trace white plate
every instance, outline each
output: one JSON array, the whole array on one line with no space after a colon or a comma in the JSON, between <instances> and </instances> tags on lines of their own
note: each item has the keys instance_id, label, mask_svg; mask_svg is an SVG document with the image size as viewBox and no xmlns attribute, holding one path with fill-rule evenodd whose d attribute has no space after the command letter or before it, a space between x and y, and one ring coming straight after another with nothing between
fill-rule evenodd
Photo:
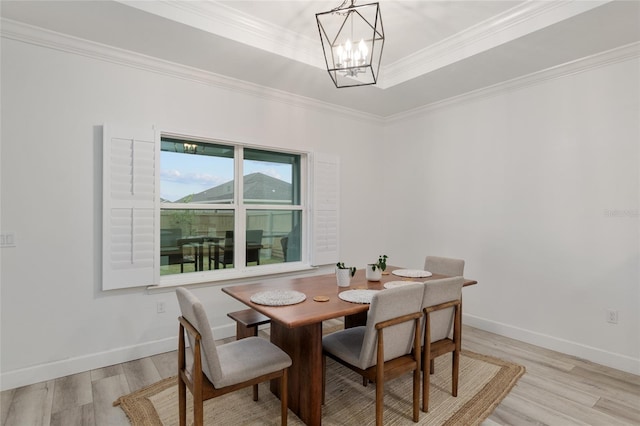
<instances>
[{"instance_id":1,"label":"white plate","mask_svg":"<svg viewBox=\"0 0 640 426\"><path fill-rule=\"evenodd\" d=\"M355 289L357 290L350 290L344 291L339 293L339 298L347 302L365 304L370 304L373 296L373 295L380 290Z\"/></svg>"},{"instance_id":2,"label":"white plate","mask_svg":"<svg viewBox=\"0 0 640 426\"><path fill-rule=\"evenodd\" d=\"M252 303L269 306L282 306L291 305L303 302L306 298L305 294L297 291L287 290L268 290L253 294L250 299Z\"/></svg>"},{"instance_id":3,"label":"white plate","mask_svg":"<svg viewBox=\"0 0 640 426\"><path fill-rule=\"evenodd\" d=\"M418 284L422 284L422 282L420 281L389 281L391 282L387 282L383 285L385 289L395 288L407 285Z\"/></svg>"},{"instance_id":4,"label":"white plate","mask_svg":"<svg viewBox=\"0 0 640 426\"><path fill-rule=\"evenodd\" d=\"M399 276L413 278L421 278L428 277L432 276L432 273L428 271L411 269L399 269L401 270L396 270L392 271L392 274Z\"/></svg>"}]
</instances>

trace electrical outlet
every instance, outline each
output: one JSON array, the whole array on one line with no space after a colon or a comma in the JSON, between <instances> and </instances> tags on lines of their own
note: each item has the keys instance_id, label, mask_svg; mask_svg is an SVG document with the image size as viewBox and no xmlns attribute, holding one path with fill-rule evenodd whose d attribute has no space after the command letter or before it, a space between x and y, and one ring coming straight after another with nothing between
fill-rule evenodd
<instances>
[{"instance_id":1,"label":"electrical outlet","mask_svg":"<svg viewBox=\"0 0 640 426\"><path fill-rule=\"evenodd\" d=\"M0 234L0 247L15 247L16 245L15 233L13 232L6 232L8 233L4 233Z\"/></svg>"},{"instance_id":2,"label":"electrical outlet","mask_svg":"<svg viewBox=\"0 0 640 426\"><path fill-rule=\"evenodd\" d=\"M165 302L157 302L157 312L158 314L167 312L166 311Z\"/></svg>"},{"instance_id":3,"label":"electrical outlet","mask_svg":"<svg viewBox=\"0 0 640 426\"><path fill-rule=\"evenodd\" d=\"M606 321L613 324L617 324L618 322L618 311L609 309L606 312Z\"/></svg>"}]
</instances>

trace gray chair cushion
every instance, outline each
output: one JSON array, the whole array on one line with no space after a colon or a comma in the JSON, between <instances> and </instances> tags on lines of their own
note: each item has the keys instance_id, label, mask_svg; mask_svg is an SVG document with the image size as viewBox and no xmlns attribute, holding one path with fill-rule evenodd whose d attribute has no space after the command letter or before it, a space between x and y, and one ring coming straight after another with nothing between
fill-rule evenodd
<instances>
[{"instance_id":1,"label":"gray chair cushion","mask_svg":"<svg viewBox=\"0 0 640 426\"><path fill-rule=\"evenodd\" d=\"M352 365L358 365L363 341L365 335L366 327L364 326L359 326L332 333L323 338L323 349L328 352L333 354L343 360Z\"/></svg>"},{"instance_id":2,"label":"gray chair cushion","mask_svg":"<svg viewBox=\"0 0 640 426\"><path fill-rule=\"evenodd\" d=\"M219 360L223 374L222 379L216 383L212 381L216 387L227 386L246 381L258 376L287 368L292 364L291 358L284 352L276 346L264 339L259 337L249 337L222 345L217 347Z\"/></svg>"},{"instance_id":3,"label":"gray chair cushion","mask_svg":"<svg viewBox=\"0 0 640 426\"><path fill-rule=\"evenodd\" d=\"M448 258L433 256L427 256L425 259L424 269L432 273L445 275L453 277L458 276L464 276L464 271L465 261L461 259Z\"/></svg>"},{"instance_id":4,"label":"gray chair cushion","mask_svg":"<svg viewBox=\"0 0 640 426\"><path fill-rule=\"evenodd\" d=\"M376 364L377 332L374 325L380 322L412 313L420 312L424 289L424 284L418 283L416 284L378 291L372 298L366 326L347 329L323 337L323 349L328 352L363 370ZM384 350L385 362L411 352L413 341L414 323L410 321L390 327L385 330Z\"/></svg>"}]
</instances>

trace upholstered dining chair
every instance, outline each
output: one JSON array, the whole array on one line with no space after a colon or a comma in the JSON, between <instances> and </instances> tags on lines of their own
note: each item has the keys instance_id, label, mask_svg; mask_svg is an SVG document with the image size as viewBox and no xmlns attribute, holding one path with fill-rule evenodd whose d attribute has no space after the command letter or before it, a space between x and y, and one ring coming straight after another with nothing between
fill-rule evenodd
<instances>
[{"instance_id":1,"label":"upholstered dining chair","mask_svg":"<svg viewBox=\"0 0 640 426\"><path fill-rule=\"evenodd\" d=\"M426 281L422 304L425 317L424 318L422 361L423 369L423 411L428 412L430 375L433 371L433 361L436 357L452 352L452 396L457 397L458 383L459 363L461 347L461 296L464 279L461 275L455 277Z\"/></svg>"},{"instance_id":2,"label":"upholstered dining chair","mask_svg":"<svg viewBox=\"0 0 640 426\"><path fill-rule=\"evenodd\" d=\"M430 272L450 276L464 276L464 271L465 261L461 259L450 258L434 256L426 256L425 260L424 269Z\"/></svg>"},{"instance_id":3,"label":"upholstered dining chair","mask_svg":"<svg viewBox=\"0 0 640 426\"><path fill-rule=\"evenodd\" d=\"M176 292L182 315L179 319L178 367L179 411L180 426L186 426L186 387L190 391L193 397L194 425L199 426L203 425L203 401L272 379L280 379L281 416L281 425L287 425L287 391L288 369L292 362L288 355L270 342L260 337L250 337L225 344L216 346L206 313L200 301L190 291L179 287ZM185 331L189 339L190 349L185 347Z\"/></svg>"},{"instance_id":4,"label":"upholstered dining chair","mask_svg":"<svg viewBox=\"0 0 640 426\"><path fill-rule=\"evenodd\" d=\"M326 367L326 356L331 358L376 384L376 425L383 425L384 393L384 382L413 371L413 422L419 421L420 341L420 325L422 316L421 303L423 298L424 284L420 283L379 291L372 297L366 325L345 329L323 337L323 396L325 391Z\"/></svg>"}]
</instances>

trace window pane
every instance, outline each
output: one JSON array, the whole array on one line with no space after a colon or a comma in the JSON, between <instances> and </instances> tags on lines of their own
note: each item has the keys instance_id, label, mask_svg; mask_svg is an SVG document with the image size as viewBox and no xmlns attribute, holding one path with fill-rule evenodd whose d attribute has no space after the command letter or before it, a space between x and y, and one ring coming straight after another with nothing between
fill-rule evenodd
<instances>
[{"instance_id":1,"label":"window pane","mask_svg":"<svg viewBox=\"0 0 640 426\"><path fill-rule=\"evenodd\" d=\"M275 204L300 205L300 155L265 151L246 148L244 152L243 169L244 188L243 201L247 204Z\"/></svg>"},{"instance_id":2,"label":"window pane","mask_svg":"<svg viewBox=\"0 0 640 426\"><path fill-rule=\"evenodd\" d=\"M247 258L249 266L258 264L248 261L255 258L248 255L252 245L258 242L254 239L259 235L259 265L268 264L301 261L301 211L285 210L248 210L246 219L247 227Z\"/></svg>"},{"instance_id":3,"label":"window pane","mask_svg":"<svg viewBox=\"0 0 640 426\"><path fill-rule=\"evenodd\" d=\"M228 267L233 265L233 260L227 263L222 254L226 235L234 230L234 210L222 210L173 209L169 210L161 210L161 233L160 237L161 253L161 275L177 274L212 269L223 266Z\"/></svg>"},{"instance_id":4,"label":"window pane","mask_svg":"<svg viewBox=\"0 0 640 426\"><path fill-rule=\"evenodd\" d=\"M234 193L234 150L233 146L228 146L181 140L163 137L161 141L160 172L160 194L162 202L177 203L229 204L233 203Z\"/></svg>"}]
</instances>

